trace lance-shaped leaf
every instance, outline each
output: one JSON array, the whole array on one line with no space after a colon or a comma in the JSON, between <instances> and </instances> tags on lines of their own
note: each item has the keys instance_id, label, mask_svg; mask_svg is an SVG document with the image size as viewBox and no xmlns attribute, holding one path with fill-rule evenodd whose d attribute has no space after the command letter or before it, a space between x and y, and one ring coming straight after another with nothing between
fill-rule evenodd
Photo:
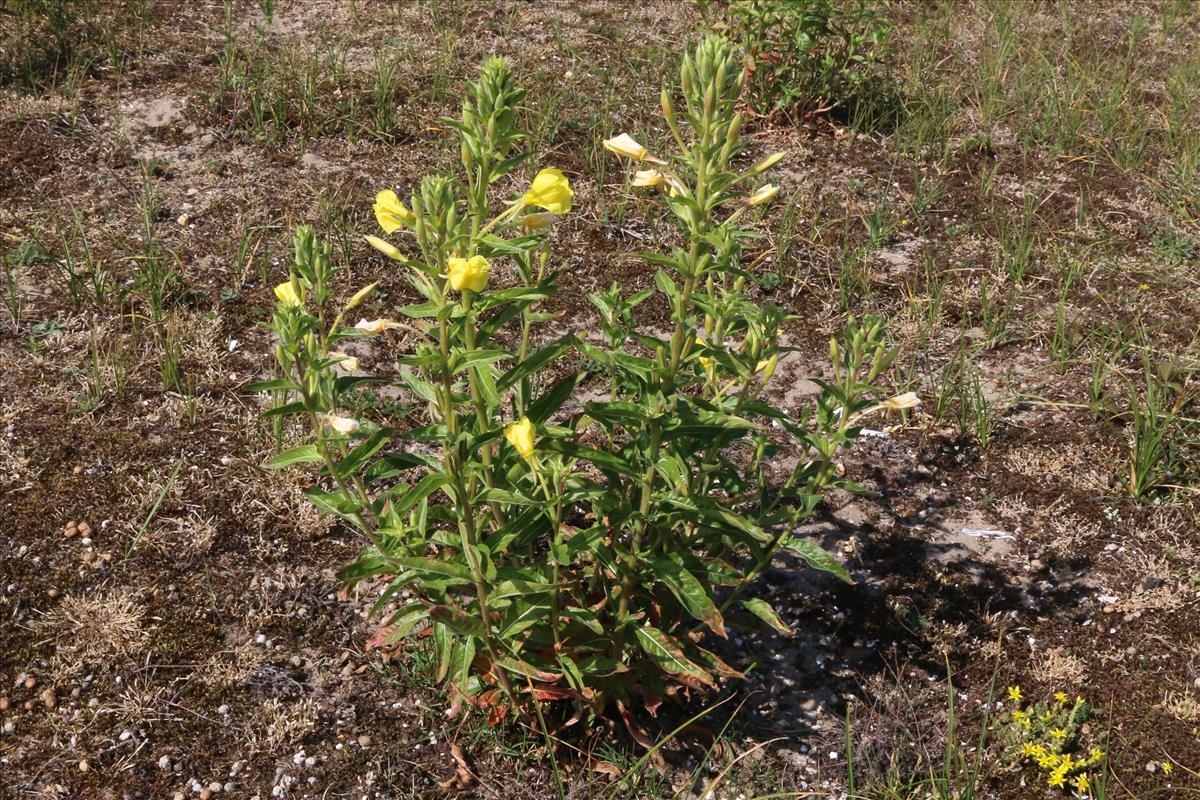
<instances>
[{"instance_id":1,"label":"lance-shaped leaf","mask_svg":"<svg viewBox=\"0 0 1200 800\"><path fill-rule=\"evenodd\" d=\"M703 622L719 636L726 637L723 617L713 601L707 588L682 564L677 562L676 558L654 558L650 560L655 578L664 584L688 611L692 615Z\"/></svg>"},{"instance_id":2,"label":"lance-shaped leaf","mask_svg":"<svg viewBox=\"0 0 1200 800\"><path fill-rule=\"evenodd\" d=\"M555 682L562 678L562 674L541 669L522 660L506 656L501 656L496 663L507 670L527 677L537 681L551 683Z\"/></svg>"},{"instance_id":3,"label":"lance-shaped leaf","mask_svg":"<svg viewBox=\"0 0 1200 800\"><path fill-rule=\"evenodd\" d=\"M646 654L661 668L667 673L693 679L709 686L715 687L715 683L709 673L685 656L678 642L659 629L649 626L636 626L635 630L638 643Z\"/></svg>"},{"instance_id":4,"label":"lance-shaped leaf","mask_svg":"<svg viewBox=\"0 0 1200 800\"><path fill-rule=\"evenodd\" d=\"M776 612L770 604L759 598L752 598L739 601L741 606L780 633L789 636L795 632L781 620Z\"/></svg>"},{"instance_id":5,"label":"lance-shaped leaf","mask_svg":"<svg viewBox=\"0 0 1200 800\"><path fill-rule=\"evenodd\" d=\"M536 374L546 365L553 362L567 350L571 348L573 341L573 334L567 334L534 352L523 361L502 375L498 381L498 388L503 389L510 388L523 378Z\"/></svg>"},{"instance_id":6,"label":"lance-shaped leaf","mask_svg":"<svg viewBox=\"0 0 1200 800\"><path fill-rule=\"evenodd\" d=\"M814 542L809 540L792 537L786 541L785 547L801 556L810 567L830 573L847 583L853 583L853 580L845 568L826 551Z\"/></svg>"},{"instance_id":7,"label":"lance-shaped leaf","mask_svg":"<svg viewBox=\"0 0 1200 800\"><path fill-rule=\"evenodd\" d=\"M436 605L429 608L429 615L438 622L457 633L464 635L482 638L486 636L486 630L482 621L477 617L468 614L457 608L444 605Z\"/></svg>"},{"instance_id":8,"label":"lance-shaped leaf","mask_svg":"<svg viewBox=\"0 0 1200 800\"><path fill-rule=\"evenodd\" d=\"M300 463L313 463L322 461L323 457L316 445L303 445L280 452L263 465L266 469L280 469Z\"/></svg>"}]
</instances>

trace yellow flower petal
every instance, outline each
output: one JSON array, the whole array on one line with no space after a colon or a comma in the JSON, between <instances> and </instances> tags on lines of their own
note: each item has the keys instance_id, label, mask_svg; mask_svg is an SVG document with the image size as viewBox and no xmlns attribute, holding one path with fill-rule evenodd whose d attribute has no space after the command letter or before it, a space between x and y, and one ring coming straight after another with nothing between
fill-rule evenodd
<instances>
[{"instance_id":1,"label":"yellow flower petal","mask_svg":"<svg viewBox=\"0 0 1200 800\"><path fill-rule=\"evenodd\" d=\"M320 416L324 425L339 434L347 436L352 435L358 431L360 427L358 422L352 418L339 416L332 414L324 414Z\"/></svg>"},{"instance_id":2,"label":"yellow flower petal","mask_svg":"<svg viewBox=\"0 0 1200 800\"><path fill-rule=\"evenodd\" d=\"M404 327L401 324L392 320L384 319L366 320L365 318L360 320L354 327L361 332L373 335L381 333L387 330Z\"/></svg>"},{"instance_id":3,"label":"yellow flower petal","mask_svg":"<svg viewBox=\"0 0 1200 800\"><path fill-rule=\"evenodd\" d=\"M383 230L389 234L403 226L415 224L415 216L399 199L393 190L384 190L377 193L373 207L376 219Z\"/></svg>"},{"instance_id":4,"label":"yellow flower petal","mask_svg":"<svg viewBox=\"0 0 1200 800\"><path fill-rule=\"evenodd\" d=\"M636 187L656 188L662 186L666 183L666 177L656 167L644 170L640 170L636 172L632 181L632 185Z\"/></svg>"},{"instance_id":5,"label":"yellow flower petal","mask_svg":"<svg viewBox=\"0 0 1200 800\"><path fill-rule=\"evenodd\" d=\"M535 438L536 430L534 424L526 417L522 417L519 421L512 423L505 428L504 434L506 439L514 448L522 458L529 458L535 451Z\"/></svg>"},{"instance_id":6,"label":"yellow flower petal","mask_svg":"<svg viewBox=\"0 0 1200 800\"><path fill-rule=\"evenodd\" d=\"M547 211L528 214L520 218L520 226L523 232L528 233L536 232L546 230L552 227L557 219L557 215L551 212Z\"/></svg>"},{"instance_id":7,"label":"yellow flower petal","mask_svg":"<svg viewBox=\"0 0 1200 800\"><path fill-rule=\"evenodd\" d=\"M564 214L570 211L572 205L573 193L568 180L558 168L548 168L540 171L535 177L529 189L523 196L524 201L529 205L537 206L555 214Z\"/></svg>"},{"instance_id":8,"label":"yellow flower petal","mask_svg":"<svg viewBox=\"0 0 1200 800\"><path fill-rule=\"evenodd\" d=\"M290 280L274 287L274 293L278 300L287 305L296 306L302 306L302 301L300 297L297 293L295 285Z\"/></svg>"},{"instance_id":9,"label":"yellow flower petal","mask_svg":"<svg viewBox=\"0 0 1200 800\"><path fill-rule=\"evenodd\" d=\"M613 153L637 161L643 161L648 155L648 150L634 139L627 133L622 133L617 136L603 141L603 147Z\"/></svg>"},{"instance_id":10,"label":"yellow flower petal","mask_svg":"<svg viewBox=\"0 0 1200 800\"><path fill-rule=\"evenodd\" d=\"M451 289L457 291L469 290L480 293L487 286L490 269L490 264L483 256L477 255L468 259L457 257L449 258L447 264L447 275Z\"/></svg>"}]
</instances>

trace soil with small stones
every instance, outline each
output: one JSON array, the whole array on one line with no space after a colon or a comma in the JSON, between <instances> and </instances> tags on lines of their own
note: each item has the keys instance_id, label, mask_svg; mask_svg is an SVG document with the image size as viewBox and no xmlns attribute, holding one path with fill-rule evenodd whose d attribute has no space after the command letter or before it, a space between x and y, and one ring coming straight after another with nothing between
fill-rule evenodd
<instances>
[{"instance_id":1,"label":"soil with small stones","mask_svg":"<svg viewBox=\"0 0 1200 800\"><path fill-rule=\"evenodd\" d=\"M657 96L662 49L691 36L692 5L659 2L470 6L446 50L445 8L400 4L384 12L347 2L302 0L281 5L269 27L253 4L234 4L233 34L245 42L264 35L276 55L291 46L341 47L360 62L375 45L396 49L413 69L395 93L399 123L388 141L296 126L275 138L255 137L243 112L216 99L227 22L223 3L155 4L122 73L99 67L81 78L75 95L0 86L0 234L24 301L0 322L0 797L550 797L556 789L540 735L449 716L420 649L369 650L375 584L348 594L334 576L363 543L307 504L302 491L315 477L261 469L277 442L247 384L269 373L273 343L262 323L286 267L290 225L309 221L343 248L355 286L381 281L363 316L380 316L415 297L399 275L361 243L377 188L410 189L428 170L454 164L453 146L436 121L456 104L433 88L439 79L456 88L486 53L508 54L537 99L569 82L543 162L563 167L576 187L576 209L553 234L562 291L546 304L565 329L592 326L587 294L617 281L629 291L653 286L653 274L634 254L663 242L664 220L623 206L617 168L596 176L592 136L639 128ZM1095 706L1094 736L1107 732L1117 795L1199 785L1200 632L1196 501L1184 492L1154 506L1121 499L1123 431L1086 410L1087 366L1057 372L1043 342L1053 328L1056 286L1040 279L1014 303L1016 332L979 356L982 378L1004 408L986 451L925 407L904 425L865 431L844 462L864 494L832 493L805 533L842 559L855 580L848 585L781 558L754 589L775 604L795 635L751 634L715 644L750 676L722 692L733 699L667 749L667 780L678 786L731 714L730 758L749 753L725 789L846 792L845 720L852 715L856 764L915 763L916 747L940 753L952 690L963 741L974 742L988 702L1016 683L1031 697L1084 693ZM993 243L960 232L988 212L977 188L985 170L1011 205L1036 183L1048 227L1068 227L1083 197L1095 208L1121 208L1109 237L1132 268L1096 276L1072 299L1084 326L1139 308L1186 347L1200 293L1157 302L1136 289L1157 274L1144 257L1156 206L1128 225L1126 198L1140 193L1134 177L1095 162L1032 163L998 142L989 153L963 146L937 167L890 152L886 137L853 139L828 119L790 128L759 119L747 124L751 157L786 149L780 180L801 218L857 227L883 185L903 201L936 172L947 194L896 230L870 259L871 295L850 309L886 313L906 354L917 342L904 308L911 287L926 291L927 265L957 275L987 268ZM770 292L754 284L755 301L780 303L794 313L774 398L794 412L808 401L842 315L833 286L838 257L824 240L792 244L773 267L790 277ZM143 235L138 202L148 181L159 204L150 226L181 274L168 299L190 395L162 390L160 334L137 301L72 304L60 267L78 215L117 295L129 296ZM897 371L930 379L956 356L956 323L970 335L980 314L977 291L946 298L947 333L924 364L903 355ZM1003 760L993 746L986 798L1045 796L1036 773ZM575 797L598 796L611 779L565 748L559 754ZM679 698L642 724L664 734L712 698ZM403 337L363 347L363 369L389 373ZM599 723L577 743L603 761L612 732ZM612 79L625 84L598 124L596 93ZM471 757L471 785L458 787L452 744ZM665 306L642 306L647 327L666 324ZM39 242L44 255L14 255L25 242ZM401 417L407 409L381 401L379 414ZM783 242L772 227L763 247Z\"/></svg>"}]
</instances>

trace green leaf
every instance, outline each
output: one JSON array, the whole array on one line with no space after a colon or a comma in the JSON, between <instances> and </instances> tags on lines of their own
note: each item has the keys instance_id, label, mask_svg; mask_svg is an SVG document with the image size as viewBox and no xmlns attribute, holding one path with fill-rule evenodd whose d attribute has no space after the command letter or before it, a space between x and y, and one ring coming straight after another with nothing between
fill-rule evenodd
<instances>
[{"instance_id":1,"label":"green leaf","mask_svg":"<svg viewBox=\"0 0 1200 800\"><path fill-rule=\"evenodd\" d=\"M701 667L686 657L677 641L658 629L650 626L635 626L637 641L643 650L660 668L671 674L691 678L711 687L717 686L711 676Z\"/></svg>"},{"instance_id":2,"label":"green leaf","mask_svg":"<svg viewBox=\"0 0 1200 800\"><path fill-rule=\"evenodd\" d=\"M543 423L560 408L572 395L575 389L589 377L589 373L585 371L579 371L561 379L556 382L527 407L526 416L536 423Z\"/></svg>"},{"instance_id":3,"label":"green leaf","mask_svg":"<svg viewBox=\"0 0 1200 800\"><path fill-rule=\"evenodd\" d=\"M374 547L365 548L356 561L340 570L337 574L338 579L347 583L354 583L370 577L388 572L394 569L389 560Z\"/></svg>"},{"instance_id":4,"label":"green leaf","mask_svg":"<svg viewBox=\"0 0 1200 800\"><path fill-rule=\"evenodd\" d=\"M702 621L719 636L727 637L723 617L713 601L709 591L683 564L676 560L678 555L671 558L653 558L649 560L654 572L653 577L662 582L695 618Z\"/></svg>"},{"instance_id":5,"label":"green leaf","mask_svg":"<svg viewBox=\"0 0 1200 800\"><path fill-rule=\"evenodd\" d=\"M740 605L748 611L768 624L771 628L784 635L791 635L795 632L781 620L771 605L762 599L756 598L740 600Z\"/></svg>"},{"instance_id":6,"label":"green leaf","mask_svg":"<svg viewBox=\"0 0 1200 800\"><path fill-rule=\"evenodd\" d=\"M434 605L429 610L429 614L433 619L460 634L482 638L486 637L486 630L483 623L479 618L465 613L461 610L450 606L442 605Z\"/></svg>"},{"instance_id":7,"label":"green leaf","mask_svg":"<svg viewBox=\"0 0 1200 800\"><path fill-rule=\"evenodd\" d=\"M471 573L467 567L455 562L424 557L397 556L390 559L393 564L420 572L442 575L467 581L471 581Z\"/></svg>"},{"instance_id":8,"label":"green leaf","mask_svg":"<svg viewBox=\"0 0 1200 800\"><path fill-rule=\"evenodd\" d=\"M430 473L425 476L414 486L410 489L400 498L393 503L393 508L396 514L403 514L423 499L450 482L450 478L442 473Z\"/></svg>"},{"instance_id":9,"label":"green leaf","mask_svg":"<svg viewBox=\"0 0 1200 800\"><path fill-rule=\"evenodd\" d=\"M502 640L509 640L518 633L540 622L547 621L550 615L551 605L547 602L542 602L525 605L514 604L504 616L503 625L498 636Z\"/></svg>"},{"instance_id":10,"label":"green leaf","mask_svg":"<svg viewBox=\"0 0 1200 800\"><path fill-rule=\"evenodd\" d=\"M480 491L476 497L476 504L489 503L493 502L516 505L533 506L543 505L545 501L541 498L531 498L515 492L495 487L488 487Z\"/></svg>"},{"instance_id":11,"label":"green leaf","mask_svg":"<svg viewBox=\"0 0 1200 800\"><path fill-rule=\"evenodd\" d=\"M308 410L302 401L297 401L274 407L262 413L262 417L267 417L280 416L304 413Z\"/></svg>"},{"instance_id":12,"label":"green leaf","mask_svg":"<svg viewBox=\"0 0 1200 800\"><path fill-rule=\"evenodd\" d=\"M499 665L510 671L540 682L549 683L555 682L561 678L562 674L547 671L534 666L524 661L509 656L502 656L496 660Z\"/></svg>"},{"instance_id":13,"label":"green leaf","mask_svg":"<svg viewBox=\"0 0 1200 800\"><path fill-rule=\"evenodd\" d=\"M530 376L540 371L543 366L555 360L573 344L573 334L567 334L562 337L539 349L501 376L498 382L499 389L506 389L514 385L523 378Z\"/></svg>"},{"instance_id":14,"label":"green leaf","mask_svg":"<svg viewBox=\"0 0 1200 800\"><path fill-rule=\"evenodd\" d=\"M300 463L313 463L323 461L323 457L316 445L303 445L280 452L263 465L267 469L282 469Z\"/></svg>"},{"instance_id":15,"label":"green leaf","mask_svg":"<svg viewBox=\"0 0 1200 800\"><path fill-rule=\"evenodd\" d=\"M509 357L509 354L502 350L492 349L475 349L475 350L455 352L451 357L452 373L457 373L469 368L489 364Z\"/></svg>"},{"instance_id":16,"label":"green leaf","mask_svg":"<svg viewBox=\"0 0 1200 800\"><path fill-rule=\"evenodd\" d=\"M830 573L847 583L853 584L853 580L845 568L826 551L815 543L809 540L793 537L788 539L784 546L802 557L810 567Z\"/></svg>"},{"instance_id":17,"label":"green leaf","mask_svg":"<svg viewBox=\"0 0 1200 800\"><path fill-rule=\"evenodd\" d=\"M337 463L337 469L340 474L347 475L357 472L362 464L376 454L387 442L393 432L388 428L379 428L350 452L345 459Z\"/></svg>"}]
</instances>

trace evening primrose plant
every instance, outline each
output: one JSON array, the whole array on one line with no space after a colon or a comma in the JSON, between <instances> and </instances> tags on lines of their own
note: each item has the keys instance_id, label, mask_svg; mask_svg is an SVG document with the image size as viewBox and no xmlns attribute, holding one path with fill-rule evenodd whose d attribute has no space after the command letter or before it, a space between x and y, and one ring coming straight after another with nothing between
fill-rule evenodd
<instances>
[{"instance_id":1,"label":"evening primrose plant","mask_svg":"<svg viewBox=\"0 0 1200 800\"><path fill-rule=\"evenodd\" d=\"M314 504L362 531L369 544L341 578L379 583L380 643L427 638L437 655L437 678L450 686L454 710L469 704L496 720L511 712L526 714L540 701L566 701L577 719L616 710L631 726L635 703L654 709L665 695L707 690L742 674L713 651L710 637L726 637L732 625L765 624L785 633L788 627L767 603L745 591L784 548L848 581L839 563L795 531L830 486L846 486L837 458L866 416L913 405L911 395L882 400L874 386L895 357L879 320L851 321L830 346L834 374L813 408L797 416L770 405L763 395L787 349L779 340L786 313L745 297L752 233L739 224L766 208L779 190L759 178L780 155L739 170L741 69L730 43L712 36L682 59L679 111L672 90L662 91L663 112L677 149L659 157L625 133L603 143L636 173L633 183L670 209L683 243L668 253L639 254L656 268L655 289L627 296L618 284L590 296L600 315L597 334L550 331L539 303L554 292L553 224L572 209L573 191L561 170L542 168L527 184L514 174L526 161L516 123L522 97L504 60L490 58L468 90L460 119L446 121L460 137L461 170L425 178L406 202L390 189L377 193L374 211L384 236L367 236L372 247L396 264L424 301L398 309L394 318L350 320L375 287L365 286L343 304L333 304L328 253L308 228L298 228L291 277L278 287L273 320L281 378L256 386L280 398L270 414L302 418L308 441L278 454L268 465L320 464L323 478L307 492ZM346 341L360 336L405 341L393 384L420 408L410 419L366 419L348 412L354 391L383 379L361 374ZM671 309L671 330L659 336L638 325L637 308L657 292ZM765 463L790 456L796 462L782 481L767 482Z\"/></svg>"}]
</instances>

